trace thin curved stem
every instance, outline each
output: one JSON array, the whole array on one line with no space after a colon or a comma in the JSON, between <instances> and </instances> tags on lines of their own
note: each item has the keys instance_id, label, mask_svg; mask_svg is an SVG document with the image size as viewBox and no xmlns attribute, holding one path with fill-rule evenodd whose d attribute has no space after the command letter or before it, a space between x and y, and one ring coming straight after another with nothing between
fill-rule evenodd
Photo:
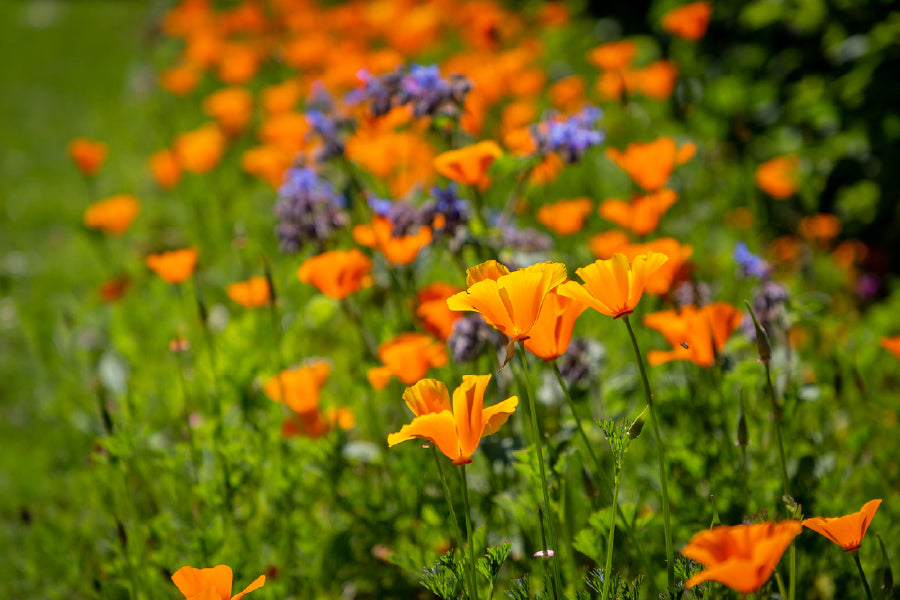
<instances>
[{"instance_id":1,"label":"thin curved stem","mask_svg":"<svg viewBox=\"0 0 900 600\"><path fill-rule=\"evenodd\" d=\"M872 593L868 582L860 561L859 557L858 548L850 551L853 557L855 562L866 593L867 600L873 600Z\"/></svg>"},{"instance_id":2,"label":"thin curved stem","mask_svg":"<svg viewBox=\"0 0 900 600\"><path fill-rule=\"evenodd\" d=\"M471 520L471 512L469 499L467 478L465 464L463 464L460 471L461 475L463 495L469 552L469 566L470 592L469 596L471 600L478 600L478 595L476 573L476 560L474 546L474 541Z\"/></svg>"}]
</instances>

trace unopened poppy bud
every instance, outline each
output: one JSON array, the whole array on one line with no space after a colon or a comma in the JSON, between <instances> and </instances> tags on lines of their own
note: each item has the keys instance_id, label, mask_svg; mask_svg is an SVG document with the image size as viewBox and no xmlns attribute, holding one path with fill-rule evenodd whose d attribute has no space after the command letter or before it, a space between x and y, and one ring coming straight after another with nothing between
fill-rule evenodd
<instances>
[{"instance_id":1,"label":"unopened poppy bud","mask_svg":"<svg viewBox=\"0 0 900 600\"><path fill-rule=\"evenodd\" d=\"M761 360L767 362L771 360L771 348L768 336L766 331L760 324L750 304L745 300L745 304L749 311L754 324L759 355Z\"/></svg>"},{"instance_id":2,"label":"unopened poppy bud","mask_svg":"<svg viewBox=\"0 0 900 600\"><path fill-rule=\"evenodd\" d=\"M642 430L645 423L648 410L649 407L645 407L641 413L635 419L630 426L627 431L627 433L630 439L634 439L638 437Z\"/></svg>"}]
</instances>

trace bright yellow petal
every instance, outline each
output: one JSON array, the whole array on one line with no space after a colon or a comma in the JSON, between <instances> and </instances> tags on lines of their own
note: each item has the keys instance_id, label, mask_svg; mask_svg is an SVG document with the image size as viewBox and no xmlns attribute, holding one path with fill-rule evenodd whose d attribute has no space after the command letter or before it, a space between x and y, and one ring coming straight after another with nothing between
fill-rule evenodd
<instances>
[{"instance_id":1,"label":"bright yellow petal","mask_svg":"<svg viewBox=\"0 0 900 600\"><path fill-rule=\"evenodd\" d=\"M403 426L399 432L390 434L388 438L389 447L414 438L424 438L434 443L443 454L452 460L457 460L461 457L454 418L450 411L443 411L439 413L432 413L417 417L409 424Z\"/></svg>"},{"instance_id":2,"label":"bright yellow petal","mask_svg":"<svg viewBox=\"0 0 900 600\"><path fill-rule=\"evenodd\" d=\"M495 260L489 260L466 270L466 286L469 287L476 283L485 279L490 279L495 280L504 275L508 275L510 272L507 267Z\"/></svg>"},{"instance_id":3,"label":"bright yellow petal","mask_svg":"<svg viewBox=\"0 0 900 600\"><path fill-rule=\"evenodd\" d=\"M583 303L604 315L614 316L614 311L610 306L601 300L593 296L584 286L573 281L567 281L556 288L556 293L561 296Z\"/></svg>"},{"instance_id":4,"label":"bright yellow petal","mask_svg":"<svg viewBox=\"0 0 900 600\"><path fill-rule=\"evenodd\" d=\"M414 415L421 416L425 414L451 410L451 405L449 393L444 383L434 379L423 379L406 389L403 394L403 398Z\"/></svg>"},{"instance_id":5,"label":"bright yellow petal","mask_svg":"<svg viewBox=\"0 0 900 600\"><path fill-rule=\"evenodd\" d=\"M483 408L482 417L484 424L482 433L482 437L495 433L508 419L515 411L518 404L518 399L515 395L503 401L489 407Z\"/></svg>"},{"instance_id":6,"label":"bright yellow petal","mask_svg":"<svg viewBox=\"0 0 900 600\"><path fill-rule=\"evenodd\" d=\"M475 452L480 441L484 423L482 414L485 390L491 378L490 374L481 376L473 375L464 375L462 384L453 391L453 411L461 456L467 458Z\"/></svg>"}]
</instances>

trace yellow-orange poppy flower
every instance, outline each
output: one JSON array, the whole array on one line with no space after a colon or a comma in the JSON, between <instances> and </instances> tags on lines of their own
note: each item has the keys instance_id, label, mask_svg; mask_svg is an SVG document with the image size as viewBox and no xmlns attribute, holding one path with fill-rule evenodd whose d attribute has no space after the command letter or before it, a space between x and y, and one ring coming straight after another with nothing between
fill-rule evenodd
<instances>
[{"instance_id":1,"label":"yellow-orange poppy flower","mask_svg":"<svg viewBox=\"0 0 900 600\"><path fill-rule=\"evenodd\" d=\"M676 149L675 139L665 136L647 143L633 142L627 146L624 153L614 148L608 148L606 154L614 163L622 169L642 188L647 191L655 191L663 188L676 165L683 164L692 157L696 150L694 143L687 143Z\"/></svg>"},{"instance_id":2,"label":"yellow-orange poppy flower","mask_svg":"<svg viewBox=\"0 0 900 600\"><path fill-rule=\"evenodd\" d=\"M68 148L68 152L71 158L81 172L87 176L93 176L97 174L101 168L107 156L107 146L105 143L85 138L76 138L69 143Z\"/></svg>"},{"instance_id":3,"label":"yellow-orange poppy flower","mask_svg":"<svg viewBox=\"0 0 900 600\"><path fill-rule=\"evenodd\" d=\"M859 512L839 517L830 518L816 517L803 520L802 525L822 535L842 547L844 551L850 551L858 549L874 516L882 501L881 499L875 499L866 503Z\"/></svg>"},{"instance_id":4,"label":"yellow-orange poppy flower","mask_svg":"<svg viewBox=\"0 0 900 600\"><path fill-rule=\"evenodd\" d=\"M777 199L786 199L793 195L798 190L798 180L797 173L799 165L799 159L795 156L783 156L774 158L759 165L755 172L755 179L757 186L767 194Z\"/></svg>"},{"instance_id":5,"label":"yellow-orange poppy flower","mask_svg":"<svg viewBox=\"0 0 900 600\"><path fill-rule=\"evenodd\" d=\"M397 377L403 384L410 385L425 376L429 369L444 366L448 361L445 344L429 336L421 333L409 332L401 334L393 339L380 345L377 352L379 359L384 365L368 370L367 377L370 383L377 389L383 389L390 381L391 377Z\"/></svg>"},{"instance_id":6,"label":"yellow-orange poppy flower","mask_svg":"<svg viewBox=\"0 0 900 600\"><path fill-rule=\"evenodd\" d=\"M655 230L661 218L678 199L677 193L672 190L666 188L637 197L630 202L613 199L605 200L599 207L598 212L604 218L630 230L639 235L645 235Z\"/></svg>"},{"instance_id":7,"label":"yellow-orange poppy flower","mask_svg":"<svg viewBox=\"0 0 900 600\"><path fill-rule=\"evenodd\" d=\"M274 114L264 121L258 130L258 138L267 145L280 148L287 152L295 153L308 148L310 144L308 140L311 128L304 114L288 111Z\"/></svg>"},{"instance_id":8,"label":"yellow-orange poppy flower","mask_svg":"<svg viewBox=\"0 0 900 600\"><path fill-rule=\"evenodd\" d=\"M181 167L174 152L167 149L163 149L150 156L149 165L152 174L157 184L164 189L170 189L175 187L181 179Z\"/></svg>"},{"instance_id":9,"label":"yellow-orange poppy flower","mask_svg":"<svg viewBox=\"0 0 900 600\"><path fill-rule=\"evenodd\" d=\"M724 302L716 302L699 308L693 305L685 306L678 310L666 310L645 315L643 321L645 325L660 332L673 347L672 351L650 351L647 357L649 365L656 365L675 360L687 360L703 367L712 366L717 353L721 352L729 336L740 326L742 314L739 308Z\"/></svg>"},{"instance_id":10,"label":"yellow-orange poppy flower","mask_svg":"<svg viewBox=\"0 0 900 600\"><path fill-rule=\"evenodd\" d=\"M305 413L317 410L319 405L320 393L331 371L329 363L324 360L317 360L296 368L284 370L278 375L270 378L263 384L263 390L267 397L274 401L284 404L297 413Z\"/></svg>"},{"instance_id":11,"label":"yellow-orange poppy flower","mask_svg":"<svg viewBox=\"0 0 900 600\"><path fill-rule=\"evenodd\" d=\"M253 99L251 94L248 90L238 87L230 87L216 91L205 98L203 102L203 109L205 113L215 119L224 132L233 136L243 131L250 119L253 107Z\"/></svg>"},{"instance_id":12,"label":"yellow-orange poppy flower","mask_svg":"<svg viewBox=\"0 0 900 600\"><path fill-rule=\"evenodd\" d=\"M223 82L234 85L248 82L257 72L261 59L260 52L255 47L248 43L227 43L223 48L218 58L217 75Z\"/></svg>"},{"instance_id":13,"label":"yellow-orange poppy flower","mask_svg":"<svg viewBox=\"0 0 900 600\"><path fill-rule=\"evenodd\" d=\"M303 96L303 89L298 80L292 79L279 84L270 86L263 89L261 93L261 102L264 109L269 115L279 114L292 111Z\"/></svg>"},{"instance_id":14,"label":"yellow-orange poppy flower","mask_svg":"<svg viewBox=\"0 0 900 600\"><path fill-rule=\"evenodd\" d=\"M637 47L634 42L627 40L620 40L622 41L611 42L603 44L592 49L588 54L588 61L595 66L604 70L616 70L623 69L630 65L637 53Z\"/></svg>"},{"instance_id":15,"label":"yellow-orange poppy flower","mask_svg":"<svg viewBox=\"0 0 900 600\"><path fill-rule=\"evenodd\" d=\"M615 318L631 314L641 297L648 280L668 259L667 255L657 252L650 252L636 256L630 263L624 254L616 253L611 259L599 260L575 271L584 282L583 286L573 281L567 281L556 288L559 295L581 302L603 314Z\"/></svg>"},{"instance_id":16,"label":"yellow-orange poppy flower","mask_svg":"<svg viewBox=\"0 0 900 600\"><path fill-rule=\"evenodd\" d=\"M578 318L588 307L586 303L563 296L554 291L549 293L545 299L537 320L525 342L525 348L535 355L545 360L552 360L565 353L571 340L575 323Z\"/></svg>"},{"instance_id":17,"label":"yellow-orange poppy flower","mask_svg":"<svg viewBox=\"0 0 900 600\"><path fill-rule=\"evenodd\" d=\"M885 337L881 338L880 343L881 346L893 354L900 360L900 336L897 337Z\"/></svg>"},{"instance_id":18,"label":"yellow-orange poppy flower","mask_svg":"<svg viewBox=\"0 0 900 600\"><path fill-rule=\"evenodd\" d=\"M455 311L477 311L487 323L502 332L513 342L527 339L537 319L546 296L566 279L566 265L549 261L511 272L502 264L492 260L467 269L467 290L451 296L447 301L448 306Z\"/></svg>"},{"instance_id":19,"label":"yellow-orange poppy flower","mask_svg":"<svg viewBox=\"0 0 900 600\"><path fill-rule=\"evenodd\" d=\"M536 213L536 217L539 222L561 235L570 235L581 230L586 219L591 213L593 205L589 198L583 197L570 200L562 200L555 203L540 207Z\"/></svg>"},{"instance_id":20,"label":"yellow-orange poppy flower","mask_svg":"<svg viewBox=\"0 0 900 600\"><path fill-rule=\"evenodd\" d=\"M442 282L435 282L418 291L417 297L418 305L415 313L421 320L426 330L440 339L446 341L451 334L453 325L456 321L463 317L461 313L451 310L446 303L448 298L461 291L457 286Z\"/></svg>"},{"instance_id":21,"label":"yellow-orange poppy flower","mask_svg":"<svg viewBox=\"0 0 900 600\"><path fill-rule=\"evenodd\" d=\"M298 277L301 282L312 284L328 297L340 300L371 284L372 261L360 251L354 248L348 251L339 250L329 251L307 259L298 270Z\"/></svg>"},{"instance_id":22,"label":"yellow-orange poppy flower","mask_svg":"<svg viewBox=\"0 0 900 600\"><path fill-rule=\"evenodd\" d=\"M643 68L633 70L625 73L625 87L636 92L639 92L651 99L662 100L669 98L673 93L679 72L674 62L670 60L660 60L647 64Z\"/></svg>"},{"instance_id":23,"label":"yellow-orange poppy flower","mask_svg":"<svg viewBox=\"0 0 900 600\"><path fill-rule=\"evenodd\" d=\"M624 232L614 230L596 235L589 240L589 247L596 257L603 259L611 258L615 253L622 253L630 260L643 253L650 252L659 252L669 257L668 261L660 267L657 271L647 282L645 289L648 293L659 295L667 293L677 278L683 275L683 270L687 260L692 254L693 250L690 245L681 244L673 238L660 238L644 243L631 243Z\"/></svg>"},{"instance_id":24,"label":"yellow-orange poppy flower","mask_svg":"<svg viewBox=\"0 0 900 600\"><path fill-rule=\"evenodd\" d=\"M264 145L247 149L242 155L241 164L244 171L265 181L276 190L283 182L285 173L294 162L293 153L275 146Z\"/></svg>"},{"instance_id":25,"label":"yellow-orange poppy flower","mask_svg":"<svg viewBox=\"0 0 900 600\"><path fill-rule=\"evenodd\" d=\"M802 218L798 226L798 230L801 236L810 241L817 241L828 242L836 237L841 231L841 223L839 218L835 215L827 213L820 213Z\"/></svg>"},{"instance_id":26,"label":"yellow-orange poppy flower","mask_svg":"<svg viewBox=\"0 0 900 600\"><path fill-rule=\"evenodd\" d=\"M388 442L390 447L405 441L416 438L426 439L435 444L440 451L458 466L472 462L471 458L483 437L496 432L514 412L518 404L518 397L512 396L492 406L484 407L484 394L492 375L464 375L462 384L453 391L452 406L448 390L442 382L432 379L424 379L407 388L403 397L411 411L416 415L411 423L403 426L400 431L389 435Z\"/></svg>"},{"instance_id":27,"label":"yellow-orange poppy flower","mask_svg":"<svg viewBox=\"0 0 900 600\"><path fill-rule=\"evenodd\" d=\"M554 106L566 112L578 110L584 102L584 94L586 86L582 77L575 75L571 75L562 79L551 85L548 91L549 98Z\"/></svg>"},{"instance_id":28,"label":"yellow-orange poppy flower","mask_svg":"<svg viewBox=\"0 0 900 600\"><path fill-rule=\"evenodd\" d=\"M394 237L392 234L393 226L388 218L375 216L370 225L361 224L354 227L352 233L354 241L361 245L379 250L390 263L400 265L410 264L417 256L421 249L430 244L433 238L431 227L421 226L413 234Z\"/></svg>"},{"instance_id":29,"label":"yellow-orange poppy flower","mask_svg":"<svg viewBox=\"0 0 900 600\"><path fill-rule=\"evenodd\" d=\"M183 96L189 93L197 86L201 74L199 69L193 64L187 63L169 69L161 73L159 77L160 85L169 92L177 96Z\"/></svg>"},{"instance_id":30,"label":"yellow-orange poppy flower","mask_svg":"<svg viewBox=\"0 0 900 600\"><path fill-rule=\"evenodd\" d=\"M497 143L491 140L487 140L455 150L450 150L438 155L434 159L434 166L436 171L448 178L459 183L475 186L483 190L489 185L490 180L487 174L488 169L494 160L502 156L502 151Z\"/></svg>"},{"instance_id":31,"label":"yellow-orange poppy flower","mask_svg":"<svg viewBox=\"0 0 900 600\"><path fill-rule=\"evenodd\" d=\"M179 590L187 600L240 600L247 594L264 586L266 579L265 575L261 575L237 595L231 596L233 580L232 569L226 565L218 565L211 568L204 568L200 569L188 566L184 566L174 573L171 578Z\"/></svg>"},{"instance_id":32,"label":"yellow-orange poppy flower","mask_svg":"<svg viewBox=\"0 0 900 600\"><path fill-rule=\"evenodd\" d=\"M801 522L794 520L767 522L757 524L730 526L719 526L697 533L682 550L681 554L703 565L705 570L687 580L686 587L690 588L705 581L717 581L732 589L745 594L755 591L769 579L782 555L802 529Z\"/></svg>"},{"instance_id":33,"label":"yellow-orange poppy flower","mask_svg":"<svg viewBox=\"0 0 900 600\"><path fill-rule=\"evenodd\" d=\"M190 278L196 264L198 253L197 248L192 247L156 254L151 254L146 257L146 265L169 284L177 284Z\"/></svg>"},{"instance_id":34,"label":"yellow-orange poppy flower","mask_svg":"<svg viewBox=\"0 0 900 600\"><path fill-rule=\"evenodd\" d=\"M140 202L134 195L120 194L91 204L86 210L83 217L84 224L89 228L94 229L116 236L124 234L128 229L140 210Z\"/></svg>"},{"instance_id":35,"label":"yellow-orange poppy flower","mask_svg":"<svg viewBox=\"0 0 900 600\"><path fill-rule=\"evenodd\" d=\"M219 127L213 124L209 124L198 129L184 133L176 137L173 143L173 150L182 169L188 172L202 174L211 171L219 162L223 154L226 141L225 137Z\"/></svg>"},{"instance_id":36,"label":"yellow-orange poppy flower","mask_svg":"<svg viewBox=\"0 0 900 600\"><path fill-rule=\"evenodd\" d=\"M246 281L236 282L228 285L226 289L227 295L235 302L247 308L253 308L263 306L269 303L271 296L269 283L265 276L255 276Z\"/></svg>"},{"instance_id":37,"label":"yellow-orange poppy flower","mask_svg":"<svg viewBox=\"0 0 900 600\"><path fill-rule=\"evenodd\" d=\"M705 34L712 15L712 6L709 2L701 1L683 5L673 9L662 16L661 24L663 29L672 34L690 41L696 41L702 38Z\"/></svg>"}]
</instances>

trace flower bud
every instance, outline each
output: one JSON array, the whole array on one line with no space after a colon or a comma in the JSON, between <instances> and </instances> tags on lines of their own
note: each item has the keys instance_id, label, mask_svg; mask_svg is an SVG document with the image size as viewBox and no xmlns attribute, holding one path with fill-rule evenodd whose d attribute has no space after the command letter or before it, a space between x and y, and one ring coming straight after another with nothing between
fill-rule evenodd
<instances>
[{"instance_id":1,"label":"flower bud","mask_svg":"<svg viewBox=\"0 0 900 600\"><path fill-rule=\"evenodd\" d=\"M640 435L646 420L646 416L648 412L649 406L646 406L643 410L634 420L627 430L627 433L630 439L635 439Z\"/></svg>"},{"instance_id":2,"label":"flower bud","mask_svg":"<svg viewBox=\"0 0 900 600\"><path fill-rule=\"evenodd\" d=\"M767 362L771 360L771 347L766 330L761 326L750 304L745 300L744 302L750 312L751 317L753 321L755 329L759 356L762 361Z\"/></svg>"}]
</instances>

